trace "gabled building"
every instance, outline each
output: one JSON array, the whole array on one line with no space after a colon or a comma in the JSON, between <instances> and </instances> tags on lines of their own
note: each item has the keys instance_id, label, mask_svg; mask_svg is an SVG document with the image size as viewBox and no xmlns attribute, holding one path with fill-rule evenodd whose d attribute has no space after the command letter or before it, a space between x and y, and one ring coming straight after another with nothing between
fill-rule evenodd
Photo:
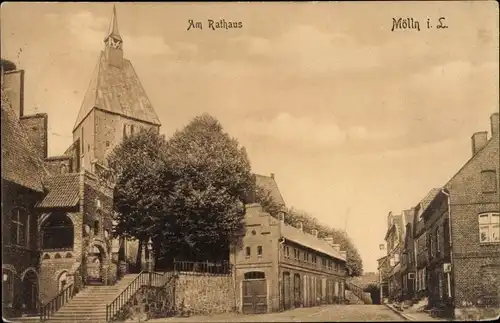
<instances>
[{"instance_id":1,"label":"gabled building","mask_svg":"<svg viewBox=\"0 0 500 323\"><path fill-rule=\"evenodd\" d=\"M2 214L3 241L3 308L9 316L38 311L41 304L45 305L71 285L75 291L83 284L112 284L117 278L117 257L121 249L122 259L136 259L137 245L132 242L113 245L112 232L113 179L100 176L100 171L106 168L106 158L110 151L126 137L142 129L154 129L159 132L160 123L130 61L123 57L123 41L118 31L116 8L113 12L109 34L104 38L104 50L99 54L98 62L87 90L73 129L73 144L60 156L47 156L48 140L48 116L44 114L24 115L24 72L16 70L14 64L2 64Z\"/></svg>"},{"instance_id":2,"label":"gabled building","mask_svg":"<svg viewBox=\"0 0 500 323\"><path fill-rule=\"evenodd\" d=\"M300 224L298 228L286 225L284 221L285 213L281 212L278 219L265 212L258 203L246 204L246 213L245 217L246 233L243 239L241 248L232 247L230 259L234 267L236 285L239 292L236 296L239 311L246 313L256 313L271 312L301 307L317 306L323 304L330 304L343 301L345 292L346 262L346 251L340 251L340 245L334 243L332 238L322 239L317 237L317 230L310 233L305 232ZM273 175L269 177L256 175L257 185L266 185L266 189L272 194L279 204L284 206L284 202Z\"/></svg>"},{"instance_id":3,"label":"gabled building","mask_svg":"<svg viewBox=\"0 0 500 323\"><path fill-rule=\"evenodd\" d=\"M427 269L426 269L428 262L428 237L423 216L429 205L434 198L439 192L440 188L433 188L414 208L413 232L415 267L416 272L415 283L415 289L416 297L419 298L427 297Z\"/></svg>"},{"instance_id":4,"label":"gabled building","mask_svg":"<svg viewBox=\"0 0 500 323\"><path fill-rule=\"evenodd\" d=\"M154 128L158 132L161 125L159 120L135 70L130 61L124 57L124 47L123 40L119 32L116 8L114 7L108 35L104 39L104 49L100 53L73 129L73 141L78 143L80 163L82 168L96 173L95 164L107 166L106 157L122 139L142 129Z\"/></svg>"},{"instance_id":5,"label":"gabled building","mask_svg":"<svg viewBox=\"0 0 500 323\"><path fill-rule=\"evenodd\" d=\"M402 214L397 215L390 212L388 215L388 228L384 239L387 247L387 258L388 266L386 276L384 277L387 282L388 290L388 295L386 295L390 301L399 299L402 291L401 281L401 270L400 257L404 241L404 219Z\"/></svg>"},{"instance_id":6,"label":"gabled building","mask_svg":"<svg viewBox=\"0 0 500 323\"><path fill-rule=\"evenodd\" d=\"M471 157L464 165L446 184L444 188L448 195L449 218L451 245L450 263L447 268L451 276L454 313L456 319L468 318L472 315L479 315L493 317L500 314L500 210L499 165L500 161L499 152L499 114L495 113L490 116L491 130L491 136L485 131L472 134L472 152Z\"/></svg>"}]
</instances>

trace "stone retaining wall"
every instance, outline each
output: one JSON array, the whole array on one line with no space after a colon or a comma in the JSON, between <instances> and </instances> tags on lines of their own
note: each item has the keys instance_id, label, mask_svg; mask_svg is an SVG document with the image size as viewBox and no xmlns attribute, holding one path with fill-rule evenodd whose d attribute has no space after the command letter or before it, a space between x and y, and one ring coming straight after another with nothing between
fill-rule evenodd
<instances>
[{"instance_id":1,"label":"stone retaining wall","mask_svg":"<svg viewBox=\"0 0 500 323\"><path fill-rule=\"evenodd\" d=\"M232 275L223 275L197 274L193 273L185 274L181 273L176 283L175 302L177 310L181 313L196 314L210 314L230 312L236 311L236 307L234 281Z\"/></svg>"}]
</instances>

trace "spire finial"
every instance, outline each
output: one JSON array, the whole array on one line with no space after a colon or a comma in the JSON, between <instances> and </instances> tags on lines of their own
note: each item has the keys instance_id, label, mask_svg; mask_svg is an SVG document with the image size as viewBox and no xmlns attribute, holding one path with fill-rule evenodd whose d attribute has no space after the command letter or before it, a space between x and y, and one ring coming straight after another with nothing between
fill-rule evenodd
<instances>
[{"instance_id":1,"label":"spire finial","mask_svg":"<svg viewBox=\"0 0 500 323\"><path fill-rule=\"evenodd\" d=\"M105 40L106 40L110 37L112 37L121 41L122 39L119 33L118 28L117 16L116 9L116 5L113 5L113 13L112 18L111 20L108 34Z\"/></svg>"}]
</instances>

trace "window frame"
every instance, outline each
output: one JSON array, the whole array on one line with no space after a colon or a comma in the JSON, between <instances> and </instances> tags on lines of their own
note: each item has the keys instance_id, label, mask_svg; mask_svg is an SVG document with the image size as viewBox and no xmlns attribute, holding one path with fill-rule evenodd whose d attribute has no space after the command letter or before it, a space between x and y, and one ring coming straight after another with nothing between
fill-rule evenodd
<instances>
[{"instance_id":1,"label":"window frame","mask_svg":"<svg viewBox=\"0 0 500 323\"><path fill-rule=\"evenodd\" d=\"M249 246L248 245L245 249L245 256L246 258L250 258L251 256L251 247Z\"/></svg>"},{"instance_id":2,"label":"window frame","mask_svg":"<svg viewBox=\"0 0 500 323\"><path fill-rule=\"evenodd\" d=\"M29 247L29 227L30 223L29 218L29 214L25 208L15 206L17 207L12 208L11 213L11 233L15 230L16 234L16 241L13 241L14 234L11 234L10 243L17 246L24 247ZM23 232L24 236L24 241L25 242L21 243L20 238L20 232ZM21 221L21 212L22 210L25 221L23 224ZM14 211L16 213L14 216Z\"/></svg>"},{"instance_id":3,"label":"window frame","mask_svg":"<svg viewBox=\"0 0 500 323\"><path fill-rule=\"evenodd\" d=\"M497 186L498 186L497 179L497 175L495 170L484 170L482 171L481 172L481 188L483 193L496 193L498 189ZM492 186L488 188L488 185L485 185L485 179L488 180L492 179L493 181ZM486 177L487 175L493 177Z\"/></svg>"},{"instance_id":4,"label":"window frame","mask_svg":"<svg viewBox=\"0 0 500 323\"><path fill-rule=\"evenodd\" d=\"M260 246L257 246L257 256L258 258L262 258L263 254L263 250L262 246L258 245Z\"/></svg>"},{"instance_id":5,"label":"window frame","mask_svg":"<svg viewBox=\"0 0 500 323\"><path fill-rule=\"evenodd\" d=\"M479 242L481 244L489 244L493 243L495 244L500 243L500 212L484 212L479 214L478 215ZM483 242L482 237L483 229L487 229L486 238ZM497 241L493 240L493 235L495 232L495 228L497 235ZM493 218L498 219L497 222L493 222ZM487 218L485 222L480 219Z\"/></svg>"}]
</instances>

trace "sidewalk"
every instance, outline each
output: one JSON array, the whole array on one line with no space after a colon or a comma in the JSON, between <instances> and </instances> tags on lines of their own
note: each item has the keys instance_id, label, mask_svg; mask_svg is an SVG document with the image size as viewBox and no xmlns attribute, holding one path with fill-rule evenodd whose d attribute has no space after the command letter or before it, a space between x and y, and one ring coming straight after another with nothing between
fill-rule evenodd
<instances>
[{"instance_id":1,"label":"sidewalk","mask_svg":"<svg viewBox=\"0 0 500 323\"><path fill-rule=\"evenodd\" d=\"M447 319L443 318L439 318L433 317L429 314L425 312L421 311L420 312L413 308L403 309L405 310L401 311L394 307L393 305L389 304L383 304L405 319L409 321L450 321Z\"/></svg>"}]
</instances>

